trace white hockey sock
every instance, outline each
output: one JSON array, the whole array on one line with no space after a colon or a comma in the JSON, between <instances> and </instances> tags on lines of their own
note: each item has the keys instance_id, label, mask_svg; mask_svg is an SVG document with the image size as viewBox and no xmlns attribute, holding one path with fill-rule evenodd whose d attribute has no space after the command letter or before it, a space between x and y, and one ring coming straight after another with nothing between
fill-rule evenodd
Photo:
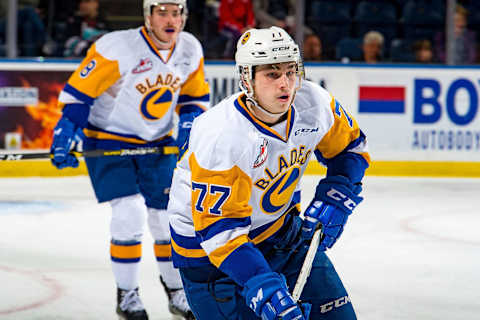
<instances>
[{"instance_id":1,"label":"white hockey sock","mask_svg":"<svg viewBox=\"0 0 480 320\"><path fill-rule=\"evenodd\" d=\"M180 275L179 270L174 268L172 262L170 261L157 261L160 274L160 275L167 286L168 288L173 289L181 288L183 287Z\"/></svg>"},{"instance_id":2,"label":"white hockey sock","mask_svg":"<svg viewBox=\"0 0 480 320\"><path fill-rule=\"evenodd\" d=\"M112 268L115 279L118 287L125 290L131 290L137 288L139 285L139 269L140 265L139 262L129 263L119 263L112 260Z\"/></svg>"},{"instance_id":3,"label":"white hockey sock","mask_svg":"<svg viewBox=\"0 0 480 320\"><path fill-rule=\"evenodd\" d=\"M170 233L169 228L168 216L167 211L152 208L148 208L148 224L153 237L156 239L154 245L154 250L158 265L160 276L169 289L175 289L183 287L179 271L173 267L173 264L171 260Z\"/></svg>"}]
</instances>

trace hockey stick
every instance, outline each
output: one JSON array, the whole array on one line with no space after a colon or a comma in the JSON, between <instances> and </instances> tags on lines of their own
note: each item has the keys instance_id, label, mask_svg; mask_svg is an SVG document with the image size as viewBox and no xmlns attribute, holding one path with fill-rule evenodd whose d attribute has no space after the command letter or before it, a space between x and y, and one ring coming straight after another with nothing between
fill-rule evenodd
<instances>
[{"instance_id":1,"label":"hockey stick","mask_svg":"<svg viewBox=\"0 0 480 320\"><path fill-rule=\"evenodd\" d=\"M318 228L315 232L312 238L311 243L308 250L300 272L296 283L293 292L292 297L296 303L300 297L307 280L310 274L313 262L320 242L323 235L322 228Z\"/></svg>"},{"instance_id":2,"label":"hockey stick","mask_svg":"<svg viewBox=\"0 0 480 320\"><path fill-rule=\"evenodd\" d=\"M163 155L178 154L179 152L178 147L174 146L166 146L162 147L153 147L133 149L107 150L92 150L80 152L73 151L72 154L78 157L83 156L84 158L87 157L118 156L133 156L140 155L159 154ZM44 159L49 159L53 157L52 153L46 152L41 153L4 153L0 154L0 161L17 161L21 160Z\"/></svg>"}]
</instances>

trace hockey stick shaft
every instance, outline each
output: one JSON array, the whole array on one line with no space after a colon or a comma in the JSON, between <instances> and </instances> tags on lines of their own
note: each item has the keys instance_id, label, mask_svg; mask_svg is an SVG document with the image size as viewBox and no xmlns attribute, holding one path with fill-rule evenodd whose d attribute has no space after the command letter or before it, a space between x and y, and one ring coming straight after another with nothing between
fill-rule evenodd
<instances>
[{"instance_id":1,"label":"hockey stick shaft","mask_svg":"<svg viewBox=\"0 0 480 320\"><path fill-rule=\"evenodd\" d=\"M316 230L312 238L311 243L308 250L300 272L292 294L294 301L298 301L300 297L307 280L310 274L315 256L321 240L322 236L322 228L318 228L320 229Z\"/></svg>"},{"instance_id":2,"label":"hockey stick shaft","mask_svg":"<svg viewBox=\"0 0 480 320\"><path fill-rule=\"evenodd\" d=\"M174 146L165 146L161 147L153 147L133 149L105 150L92 150L81 152L72 152L70 153L78 157L82 156L85 157L118 156L134 156L138 155L161 154L161 155L178 154L179 152L178 147ZM6 153L0 154L0 161L17 161L22 160L45 159L49 159L53 157L52 153L46 152L41 153Z\"/></svg>"}]
</instances>

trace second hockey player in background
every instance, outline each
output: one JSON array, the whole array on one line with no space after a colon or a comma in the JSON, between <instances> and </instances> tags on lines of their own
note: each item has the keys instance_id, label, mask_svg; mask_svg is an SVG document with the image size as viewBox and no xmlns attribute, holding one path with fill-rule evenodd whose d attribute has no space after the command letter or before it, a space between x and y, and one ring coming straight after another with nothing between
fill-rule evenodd
<instances>
[{"instance_id":1,"label":"second hockey player in background","mask_svg":"<svg viewBox=\"0 0 480 320\"><path fill-rule=\"evenodd\" d=\"M85 150L111 150L156 147L166 150L181 146L187 141L192 119L209 106L209 89L205 79L203 53L200 43L190 34L182 31L187 18L186 0L143 0L145 27L108 33L94 43L76 71L72 75L60 95L59 100L63 107L63 115L56 127L52 146L53 164L59 168L78 165L78 160L68 152L74 143L76 133L82 131L85 136L83 144ZM190 319L192 315L186 300L178 270L172 268L167 206L171 181L177 158L177 154L167 153L136 156L110 156L85 159L98 202L109 202L112 209L110 255L117 288L117 313L123 319L148 319L139 295L139 265L142 254L142 240L146 220L155 243L153 247L158 265L161 281L168 295L170 311L174 314ZM179 128L176 140L172 136L175 111L179 116Z\"/></svg>"}]
</instances>

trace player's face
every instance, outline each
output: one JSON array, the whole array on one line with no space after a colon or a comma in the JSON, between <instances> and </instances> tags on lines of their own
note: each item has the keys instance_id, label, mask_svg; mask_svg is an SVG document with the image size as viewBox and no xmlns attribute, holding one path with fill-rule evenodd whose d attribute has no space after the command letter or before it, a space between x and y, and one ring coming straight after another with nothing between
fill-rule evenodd
<instances>
[{"instance_id":1,"label":"player's face","mask_svg":"<svg viewBox=\"0 0 480 320\"><path fill-rule=\"evenodd\" d=\"M296 86L297 75L296 64L292 62L284 63L257 66L255 71L254 86L255 98L260 105L268 111L272 113L279 114L283 113L289 109L293 99Z\"/></svg>"},{"instance_id":2,"label":"player's face","mask_svg":"<svg viewBox=\"0 0 480 320\"><path fill-rule=\"evenodd\" d=\"M153 7L152 12L150 18L149 16L152 31L159 40L167 44L166 46L158 49L169 49L174 43L178 34L181 30L182 22L182 14L181 9L178 5L174 4L161 4Z\"/></svg>"}]
</instances>

